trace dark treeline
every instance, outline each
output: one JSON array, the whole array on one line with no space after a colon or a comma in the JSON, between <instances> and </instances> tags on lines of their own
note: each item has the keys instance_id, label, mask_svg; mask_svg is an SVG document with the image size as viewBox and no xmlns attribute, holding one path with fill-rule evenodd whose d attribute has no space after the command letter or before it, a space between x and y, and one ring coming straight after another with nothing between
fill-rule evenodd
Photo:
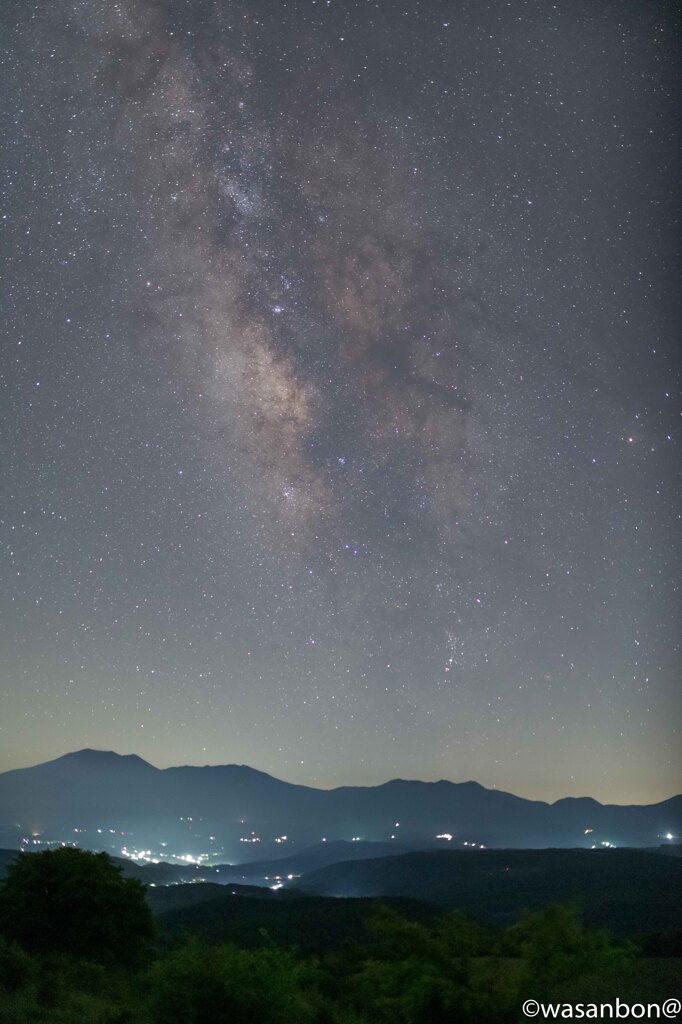
<instances>
[{"instance_id":1,"label":"dark treeline","mask_svg":"<svg viewBox=\"0 0 682 1024\"><path fill-rule=\"evenodd\" d=\"M583 926L576 907L551 905L524 915L504 929L493 929L459 913L411 914L407 900L403 911L376 901L357 920L355 932L317 950L293 945L261 926L256 945L205 941L200 934L168 932L154 922L141 883L124 877L107 855L64 849L16 859L0 889L0 1023L7 1024L210 1024L447 1024L466 1021L511 1022L523 1019L520 1007L525 998L578 1001L615 999L652 1000L670 996L679 966L663 936L651 941L647 957L642 947ZM335 930L335 900L329 899L329 929Z\"/></svg>"}]
</instances>

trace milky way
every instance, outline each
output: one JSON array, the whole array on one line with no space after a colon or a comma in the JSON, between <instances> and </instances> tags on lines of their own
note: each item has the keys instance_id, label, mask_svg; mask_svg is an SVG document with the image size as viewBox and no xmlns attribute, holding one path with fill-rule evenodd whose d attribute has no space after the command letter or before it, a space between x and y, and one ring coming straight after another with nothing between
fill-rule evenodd
<instances>
[{"instance_id":1,"label":"milky way","mask_svg":"<svg viewBox=\"0 0 682 1024\"><path fill-rule=\"evenodd\" d=\"M383 781L393 776L465 778L543 798L586 793L614 801L659 800L677 789L678 574L679 312L675 302L676 24L660 3L343 3L82 2L4 5L4 230L9 299L4 338L3 551L6 717L0 733L6 769L85 745L137 752L158 764L242 761L287 779L321 785Z\"/></svg>"}]
</instances>

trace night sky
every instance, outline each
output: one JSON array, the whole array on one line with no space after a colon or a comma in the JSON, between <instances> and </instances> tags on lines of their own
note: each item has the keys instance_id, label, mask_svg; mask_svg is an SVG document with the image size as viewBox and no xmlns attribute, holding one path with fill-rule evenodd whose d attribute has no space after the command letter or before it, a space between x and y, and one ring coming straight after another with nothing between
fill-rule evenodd
<instances>
[{"instance_id":1,"label":"night sky","mask_svg":"<svg viewBox=\"0 0 682 1024\"><path fill-rule=\"evenodd\" d=\"M655 0L530 0L218 2L207 0L4 0L1 11L3 124L2 237L4 245L0 547L3 592L0 769L25 766L86 746L138 753L156 765L243 762L290 781L320 786L379 783L394 777L469 780L542 799L588 794L612 802L654 802L679 790L680 377L677 278L679 36L672 5Z\"/></svg>"}]
</instances>

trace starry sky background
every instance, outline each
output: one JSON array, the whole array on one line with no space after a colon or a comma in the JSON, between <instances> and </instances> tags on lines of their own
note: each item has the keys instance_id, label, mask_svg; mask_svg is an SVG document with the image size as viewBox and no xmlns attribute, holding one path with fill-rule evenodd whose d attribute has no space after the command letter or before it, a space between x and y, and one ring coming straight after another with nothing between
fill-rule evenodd
<instances>
[{"instance_id":1,"label":"starry sky background","mask_svg":"<svg viewBox=\"0 0 682 1024\"><path fill-rule=\"evenodd\" d=\"M586 794L612 802L654 802L679 790L679 307L677 293L679 30L672 5L655 0L460 0L453 2L126 0L5 1L2 6L3 299L0 553L3 591L1 769L19 768L87 745L137 753L158 765L243 762L287 780L320 786L381 783L394 776L476 781L540 799Z\"/></svg>"}]
</instances>

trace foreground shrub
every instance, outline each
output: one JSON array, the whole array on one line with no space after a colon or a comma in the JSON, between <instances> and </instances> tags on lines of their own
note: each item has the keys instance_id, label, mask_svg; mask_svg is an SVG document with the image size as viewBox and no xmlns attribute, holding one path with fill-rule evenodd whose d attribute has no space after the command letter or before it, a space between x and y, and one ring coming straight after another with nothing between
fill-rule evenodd
<instances>
[{"instance_id":1,"label":"foreground shrub","mask_svg":"<svg viewBox=\"0 0 682 1024\"><path fill-rule=\"evenodd\" d=\"M13 993L24 987L31 981L34 971L34 965L30 956L15 943L0 936L0 993Z\"/></svg>"},{"instance_id":2,"label":"foreground shrub","mask_svg":"<svg viewBox=\"0 0 682 1024\"><path fill-rule=\"evenodd\" d=\"M558 905L549 905L540 910L526 914L504 934L500 946L523 960L529 984L539 996L558 991L565 982L587 974L607 975L631 956L630 952L616 943L608 933L584 928L577 908Z\"/></svg>"},{"instance_id":3,"label":"foreground shrub","mask_svg":"<svg viewBox=\"0 0 682 1024\"><path fill-rule=\"evenodd\" d=\"M289 952L271 950L251 951L228 947L212 947L193 942L154 964L150 972L152 1019L155 1024L245 1024L306 1024L314 1018L313 1001L305 990L309 982L309 970Z\"/></svg>"}]
</instances>

